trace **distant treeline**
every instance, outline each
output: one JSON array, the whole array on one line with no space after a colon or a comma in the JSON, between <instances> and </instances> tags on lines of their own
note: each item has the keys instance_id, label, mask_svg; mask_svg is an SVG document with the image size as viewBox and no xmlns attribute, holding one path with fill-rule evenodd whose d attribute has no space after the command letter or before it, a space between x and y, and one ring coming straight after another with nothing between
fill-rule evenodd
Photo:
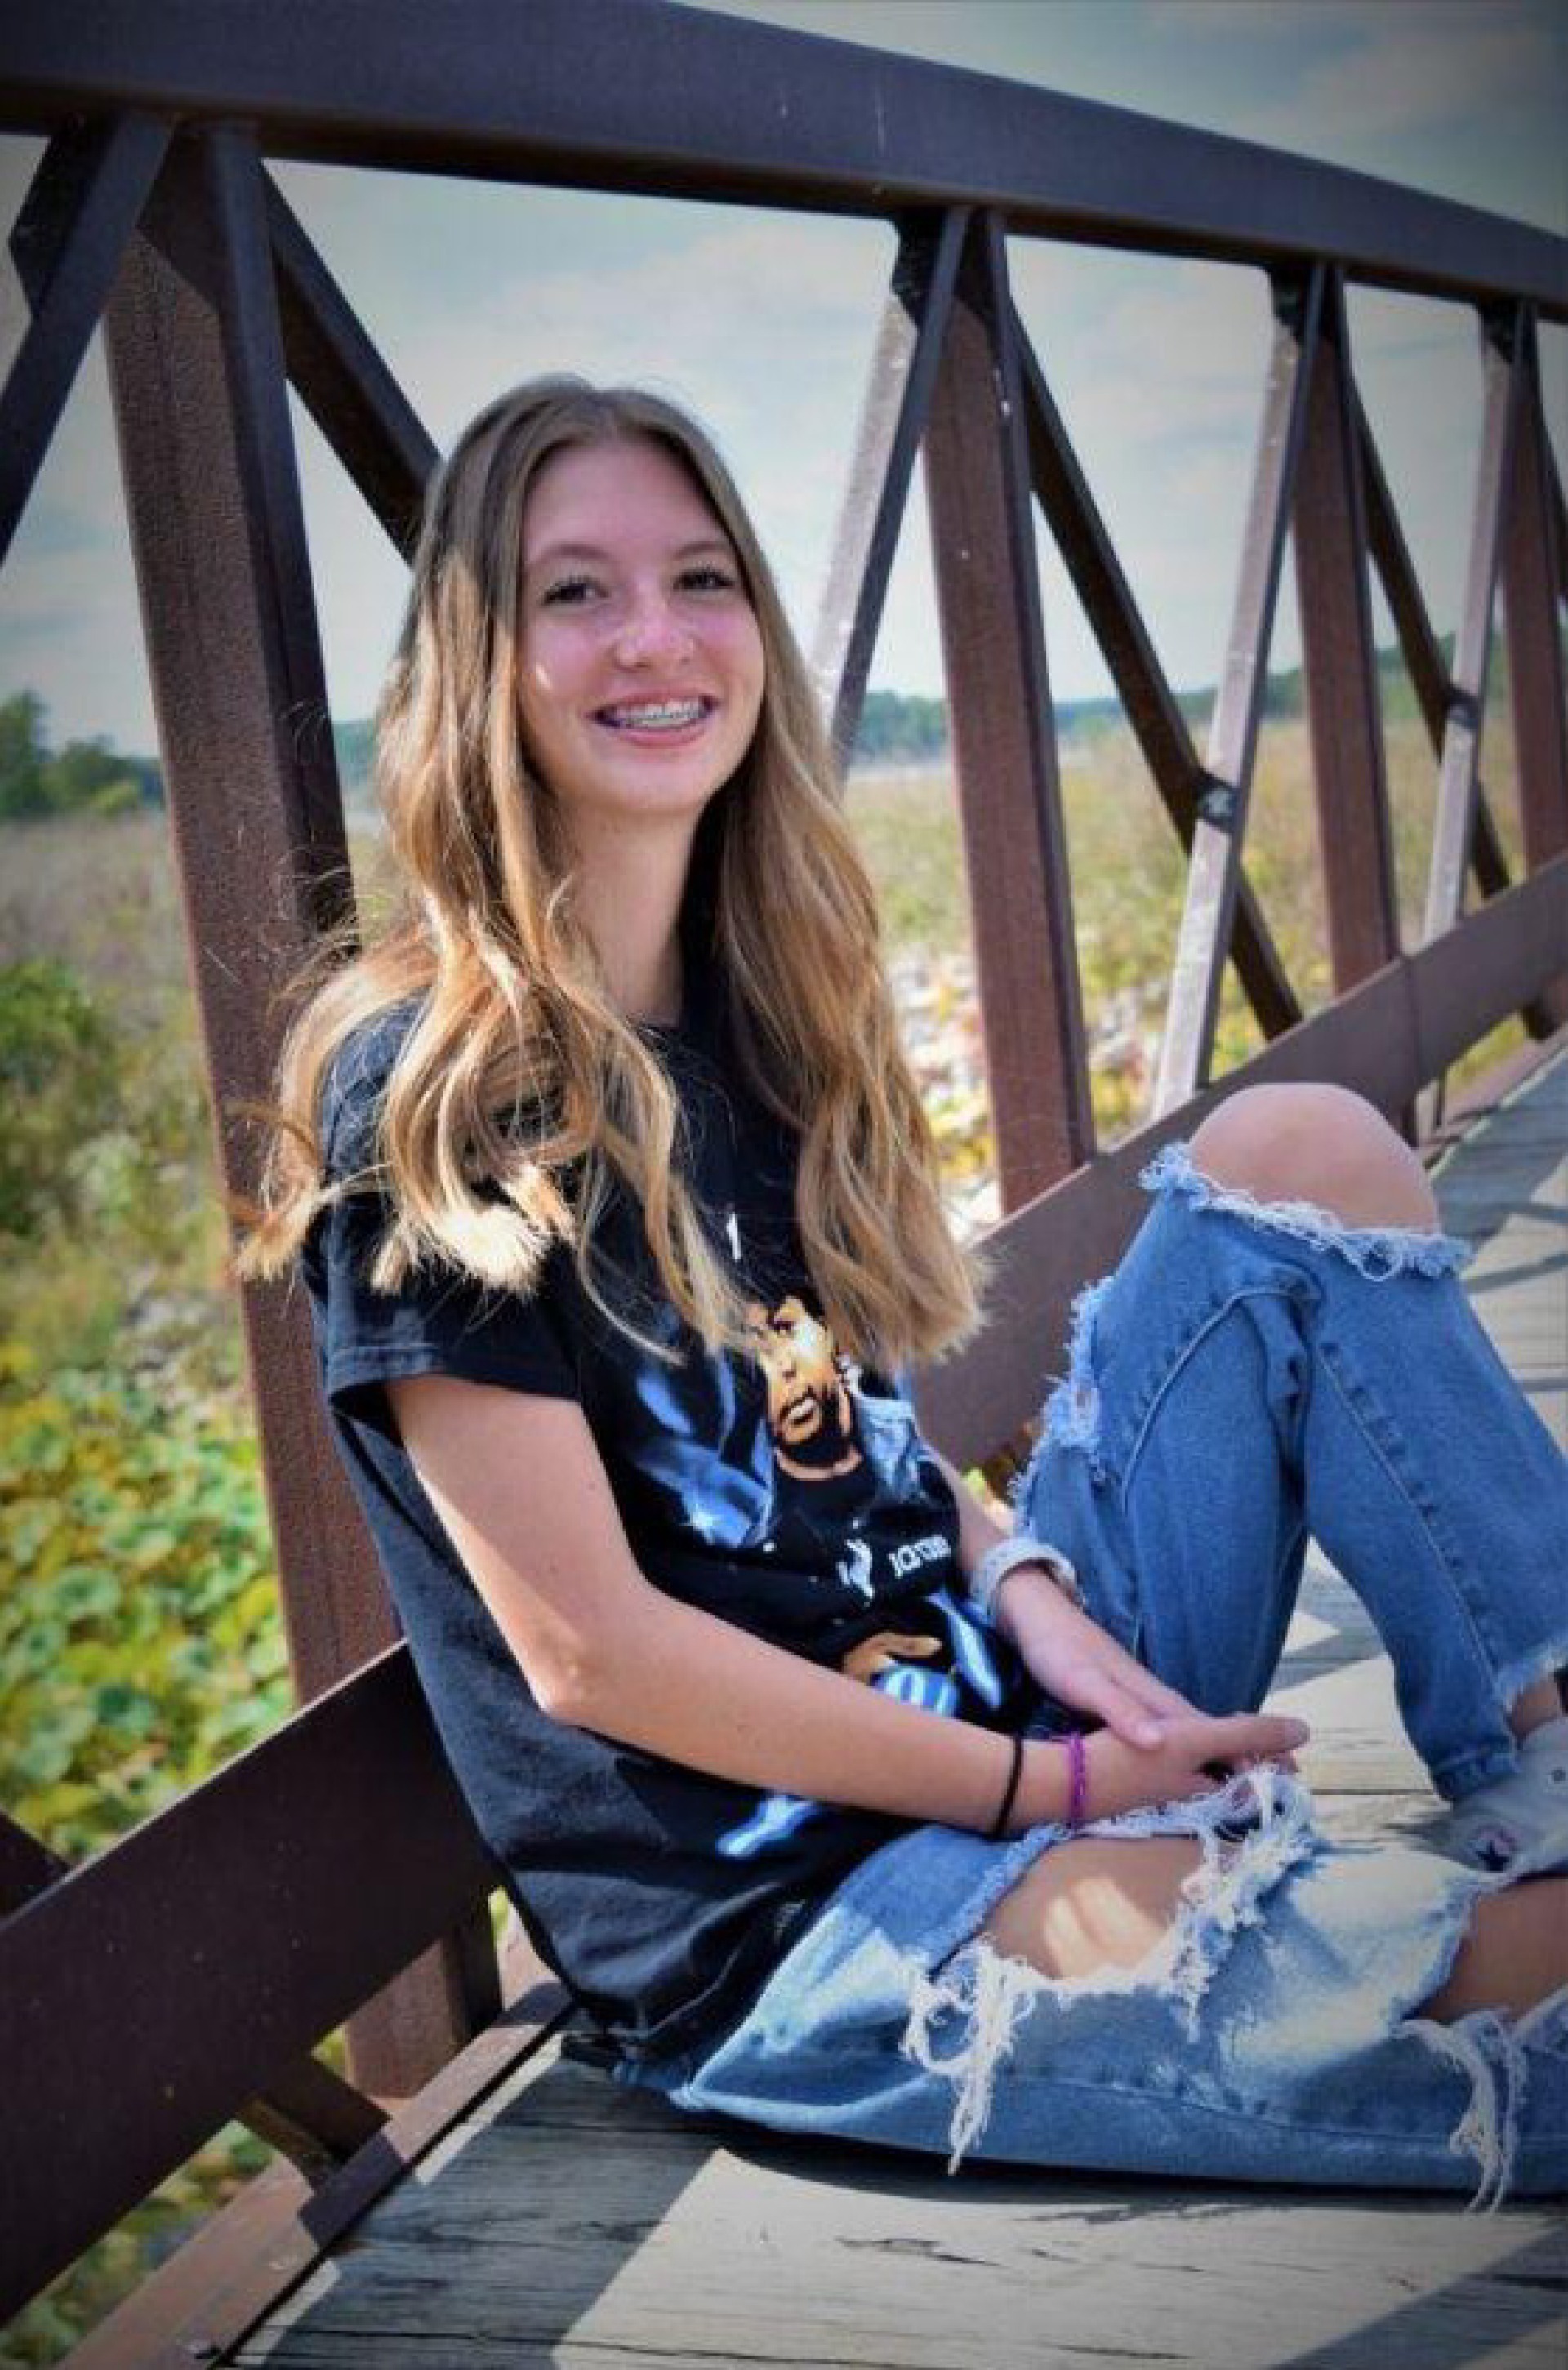
<instances>
[{"instance_id":1,"label":"distant treeline","mask_svg":"<svg viewBox=\"0 0 1568 2370\"><path fill-rule=\"evenodd\" d=\"M44 706L37 695L24 689L0 703L0 820L22 820L71 812L120 813L162 799L161 773L156 761L116 753L106 736L67 742L56 752L44 742Z\"/></svg>"},{"instance_id":2,"label":"distant treeline","mask_svg":"<svg viewBox=\"0 0 1568 2370\"><path fill-rule=\"evenodd\" d=\"M0 704L0 821L75 812L111 814L163 800L162 773L156 759L116 753L106 736L70 741L55 752L44 741L44 704L32 691L21 691ZM866 696L855 746L855 763L869 765L915 765L939 761L948 751L946 699L874 690ZM334 724L333 739L344 795L353 805L364 802L370 792L373 729L369 719ZM1121 703L1110 696L1057 703L1057 730L1066 738L1096 736L1122 721ZM1417 713L1413 694L1399 650L1387 648L1377 652L1383 711L1389 722L1405 720ZM1305 673L1300 666L1266 676L1263 708L1265 718L1288 719L1306 713ZM1215 706L1214 686L1177 693L1177 704L1195 732L1206 725ZM1494 634L1488 685L1494 696L1507 690L1506 650ZM1454 637L1439 639L1444 662L1451 665Z\"/></svg>"},{"instance_id":3,"label":"distant treeline","mask_svg":"<svg viewBox=\"0 0 1568 2370\"><path fill-rule=\"evenodd\" d=\"M942 754L948 746L947 707L944 698L901 695L887 691L870 691L866 695L855 742L854 761L875 765L929 760Z\"/></svg>"}]
</instances>

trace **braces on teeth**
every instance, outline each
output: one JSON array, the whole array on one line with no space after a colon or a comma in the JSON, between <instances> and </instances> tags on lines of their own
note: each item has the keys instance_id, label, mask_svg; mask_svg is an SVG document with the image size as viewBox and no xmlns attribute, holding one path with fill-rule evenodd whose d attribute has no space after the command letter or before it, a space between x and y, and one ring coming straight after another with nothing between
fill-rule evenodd
<instances>
[{"instance_id":1,"label":"braces on teeth","mask_svg":"<svg viewBox=\"0 0 1568 2370\"><path fill-rule=\"evenodd\" d=\"M614 724L663 724L696 721L705 713L705 703L698 699L681 703L668 703L638 708L621 708L604 711L607 720Z\"/></svg>"}]
</instances>

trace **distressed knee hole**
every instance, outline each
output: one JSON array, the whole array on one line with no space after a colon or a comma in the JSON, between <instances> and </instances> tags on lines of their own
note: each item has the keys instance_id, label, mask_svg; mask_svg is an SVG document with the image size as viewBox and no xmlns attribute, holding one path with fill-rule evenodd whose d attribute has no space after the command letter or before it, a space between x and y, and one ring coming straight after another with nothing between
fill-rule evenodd
<instances>
[{"instance_id":1,"label":"distressed knee hole","mask_svg":"<svg viewBox=\"0 0 1568 2370\"><path fill-rule=\"evenodd\" d=\"M1189 1147L1195 1167L1222 1187L1249 1190L1262 1200L1288 1199L1299 1190L1358 1228L1395 1226L1430 1232L1439 1224L1430 1183L1415 1154L1366 1098L1338 1086L1320 1083L1247 1087L1226 1098L1201 1123Z\"/></svg>"},{"instance_id":2,"label":"distressed knee hole","mask_svg":"<svg viewBox=\"0 0 1568 2370\"><path fill-rule=\"evenodd\" d=\"M1202 1860L1182 1882L1180 1906L1165 1932L1133 1966L1108 1965L1078 1975L1048 1976L1025 1959L999 1952L982 1931L931 1969L913 1971L903 2049L914 2062L953 2084L950 2172L984 2134L995 2094L1020 2028L1044 2000L1065 2015L1079 2001L1140 1991L1169 2001L1195 2036L1204 1995L1239 1931L1258 1920L1263 1898L1287 1870L1318 1849L1308 1790L1284 1773L1259 1768L1240 1774L1217 1795L1091 1824L1082 1836L1184 1835L1197 1840Z\"/></svg>"},{"instance_id":3,"label":"distressed knee hole","mask_svg":"<svg viewBox=\"0 0 1568 2370\"><path fill-rule=\"evenodd\" d=\"M1401 1226L1352 1225L1333 1212L1306 1200L1263 1200L1244 1187L1221 1183L1197 1168L1186 1143L1168 1144L1142 1171L1139 1182L1147 1192L1178 1196L1197 1210L1233 1216L1265 1231L1274 1231L1344 1258L1363 1277L1378 1282L1407 1273L1434 1279L1458 1272L1473 1255L1471 1245L1435 1229Z\"/></svg>"},{"instance_id":4,"label":"distressed knee hole","mask_svg":"<svg viewBox=\"0 0 1568 2370\"><path fill-rule=\"evenodd\" d=\"M984 1937L1001 1955L1023 1958L1050 1979L1067 1980L1144 1967L1168 1947L1191 1881L1204 1870L1203 1847L1195 1837L1071 1841L1058 1846L1039 1861L991 1913Z\"/></svg>"}]
</instances>

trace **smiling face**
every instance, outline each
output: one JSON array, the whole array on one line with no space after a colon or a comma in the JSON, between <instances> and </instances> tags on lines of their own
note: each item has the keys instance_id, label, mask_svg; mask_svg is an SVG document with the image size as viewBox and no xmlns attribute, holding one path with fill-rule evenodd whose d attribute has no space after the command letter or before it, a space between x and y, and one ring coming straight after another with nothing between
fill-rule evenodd
<instances>
[{"instance_id":1,"label":"smiling face","mask_svg":"<svg viewBox=\"0 0 1568 2370\"><path fill-rule=\"evenodd\" d=\"M694 828L704 808L737 768L755 735L766 675L761 635L732 545L685 466L653 439L562 447L541 466L529 489L524 520L520 702L528 754L557 797L580 847L601 828Z\"/></svg>"}]
</instances>

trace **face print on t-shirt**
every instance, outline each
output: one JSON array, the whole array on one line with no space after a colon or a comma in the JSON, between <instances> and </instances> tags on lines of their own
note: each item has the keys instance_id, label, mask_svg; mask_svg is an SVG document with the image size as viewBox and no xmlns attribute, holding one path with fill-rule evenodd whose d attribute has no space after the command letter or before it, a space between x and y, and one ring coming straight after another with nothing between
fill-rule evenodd
<instances>
[{"instance_id":1,"label":"face print on t-shirt","mask_svg":"<svg viewBox=\"0 0 1568 2370\"><path fill-rule=\"evenodd\" d=\"M868 1391L866 1375L845 1354L800 1277L787 1273L745 1298L746 1344L738 1353L630 1362L614 1368L617 1401L610 1416L619 1451L643 1481L677 1507L680 1528L709 1552L744 1557L750 1588L767 1590L778 1574L777 1613L788 1631L814 1625L829 1604L850 1617L870 1608L882 1587L920 1578L935 1583L953 1570L951 1496L930 1463L909 1403L880 1387ZM732 1591L732 1576L713 1564L720 1589Z\"/></svg>"},{"instance_id":2,"label":"face print on t-shirt","mask_svg":"<svg viewBox=\"0 0 1568 2370\"><path fill-rule=\"evenodd\" d=\"M751 1344L765 1378L768 1428L778 1467L796 1480L807 1482L835 1478L852 1472L863 1462L847 1364L829 1327L798 1294L789 1294L770 1307L759 1301L749 1302L746 1312Z\"/></svg>"},{"instance_id":3,"label":"face print on t-shirt","mask_svg":"<svg viewBox=\"0 0 1568 2370\"><path fill-rule=\"evenodd\" d=\"M839 1505L846 1478L869 1466L868 1479L880 1476L880 1436L827 1324L795 1293L771 1305L754 1299L746 1308L750 1342L765 1380L767 1428L778 1487L770 1510L780 1535L822 1522L823 1558L845 1593L873 1603L876 1556L858 1520L846 1529ZM911 1629L882 1628L851 1644L838 1658L843 1674L894 1698L949 1718L961 1712L966 1686L982 1706L995 1707L1003 1686L986 1633L948 1588L939 1585L922 1603L920 1627ZM726 1858L747 1858L773 1848L822 1813L821 1806L805 1798L777 1792L760 1795L749 1812L718 1838L717 1848ZM923 1569L926 1557L951 1570L952 1541L944 1530L935 1530L882 1550L896 1574ZM940 1634L930 1634L926 1625L934 1616Z\"/></svg>"}]
</instances>

